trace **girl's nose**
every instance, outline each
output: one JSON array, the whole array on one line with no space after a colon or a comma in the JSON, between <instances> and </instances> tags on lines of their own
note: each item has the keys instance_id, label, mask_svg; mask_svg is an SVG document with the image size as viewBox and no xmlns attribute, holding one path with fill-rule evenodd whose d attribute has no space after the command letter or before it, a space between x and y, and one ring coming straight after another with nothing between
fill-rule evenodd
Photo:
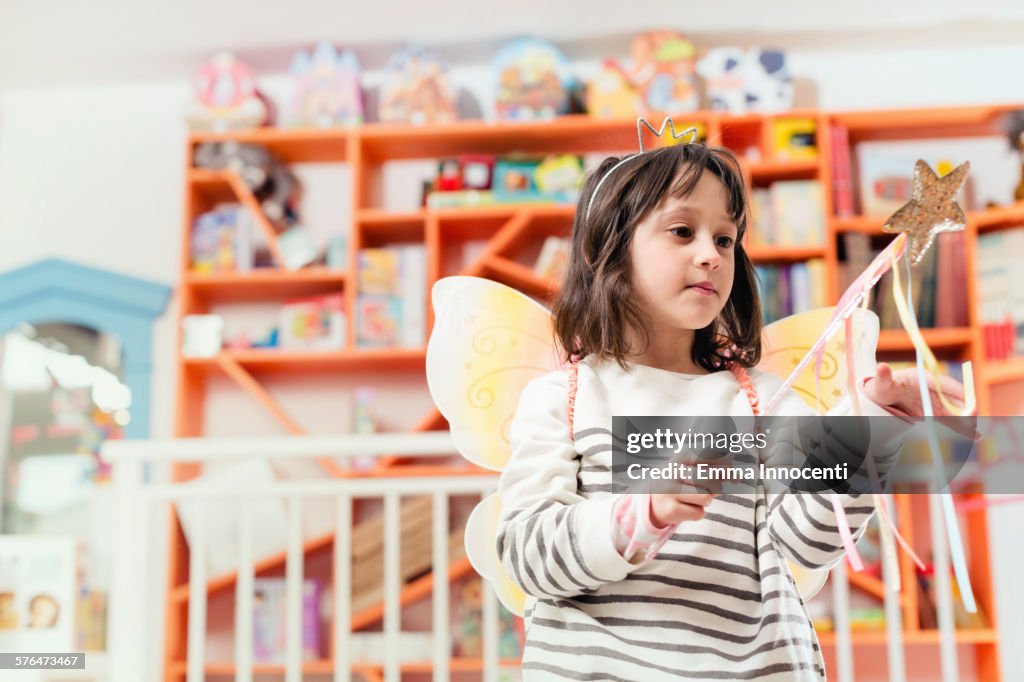
<instances>
[{"instance_id":1,"label":"girl's nose","mask_svg":"<svg viewBox=\"0 0 1024 682\"><path fill-rule=\"evenodd\" d=\"M721 262L721 255L712 238L696 240L696 251L694 255L695 263L700 267L712 270L717 270Z\"/></svg>"}]
</instances>

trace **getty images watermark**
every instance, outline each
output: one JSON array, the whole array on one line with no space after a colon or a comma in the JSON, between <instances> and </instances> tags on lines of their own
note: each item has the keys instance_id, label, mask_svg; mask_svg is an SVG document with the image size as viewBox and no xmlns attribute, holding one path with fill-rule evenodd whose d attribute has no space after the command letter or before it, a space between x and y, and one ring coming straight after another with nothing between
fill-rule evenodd
<instances>
[{"instance_id":1,"label":"getty images watermark","mask_svg":"<svg viewBox=\"0 0 1024 682\"><path fill-rule=\"evenodd\" d=\"M1024 493L1024 417L919 418L834 416L768 417L696 417L614 416L611 443L612 493L678 492L686 486L715 492L752 493L761 490L802 493L914 492L957 492Z\"/></svg>"}]
</instances>

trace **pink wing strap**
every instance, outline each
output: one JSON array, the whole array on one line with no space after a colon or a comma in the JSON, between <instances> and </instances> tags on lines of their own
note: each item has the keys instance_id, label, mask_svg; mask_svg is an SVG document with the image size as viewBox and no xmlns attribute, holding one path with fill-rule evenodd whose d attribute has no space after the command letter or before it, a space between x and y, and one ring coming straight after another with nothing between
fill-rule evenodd
<instances>
[{"instance_id":1,"label":"pink wing strap","mask_svg":"<svg viewBox=\"0 0 1024 682\"><path fill-rule=\"evenodd\" d=\"M574 442L574 413L578 384L578 363L574 361L570 365L568 369L568 399L567 412L570 435L570 442Z\"/></svg>"}]
</instances>

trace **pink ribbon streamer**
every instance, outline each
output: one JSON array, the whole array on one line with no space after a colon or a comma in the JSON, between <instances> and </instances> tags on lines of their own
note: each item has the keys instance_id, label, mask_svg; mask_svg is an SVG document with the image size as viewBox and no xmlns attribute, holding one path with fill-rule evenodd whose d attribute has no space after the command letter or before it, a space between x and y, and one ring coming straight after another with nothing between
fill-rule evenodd
<instances>
[{"instance_id":1,"label":"pink ribbon streamer","mask_svg":"<svg viewBox=\"0 0 1024 682\"><path fill-rule=\"evenodd\" d=\"M816 361L816 370L820 375L820 366L825 345L841 323L847 320L869 291L890 268L892 259L901 256L906 244L906 233L901 233L880 252L865 271L852 283L841 298L831 319L824 332L789 375L765 406L763 414L771 414L813 357Z\"/></svg>"}]
</instances>

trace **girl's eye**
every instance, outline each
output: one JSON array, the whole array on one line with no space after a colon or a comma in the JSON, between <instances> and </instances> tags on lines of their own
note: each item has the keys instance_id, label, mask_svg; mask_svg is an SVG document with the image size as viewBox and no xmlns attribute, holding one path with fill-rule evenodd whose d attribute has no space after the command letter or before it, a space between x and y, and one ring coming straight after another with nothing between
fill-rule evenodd
<instances>
[{"instance_id":1,"label":"girl's eye","mask_svg":"<svg viewBox=\"0 0 1024 682\"><path fill-rule=\"evenodd\" d=\"M691 237L693 233L691 228L687 226L674 227L669 231L674 235L681 238L687 238Z\"/></svg>"},{"instance_id":2,"label":"girl's eye","mask_svg":"<svg viewBox=\"0 0 1024 682\"><path fill-rule=\"evenodd\" d=\"M719 236L717 240L718 245L723 248L730 248L734 243L734 239L729 236Z\"/></svg>"}]
</instances>

